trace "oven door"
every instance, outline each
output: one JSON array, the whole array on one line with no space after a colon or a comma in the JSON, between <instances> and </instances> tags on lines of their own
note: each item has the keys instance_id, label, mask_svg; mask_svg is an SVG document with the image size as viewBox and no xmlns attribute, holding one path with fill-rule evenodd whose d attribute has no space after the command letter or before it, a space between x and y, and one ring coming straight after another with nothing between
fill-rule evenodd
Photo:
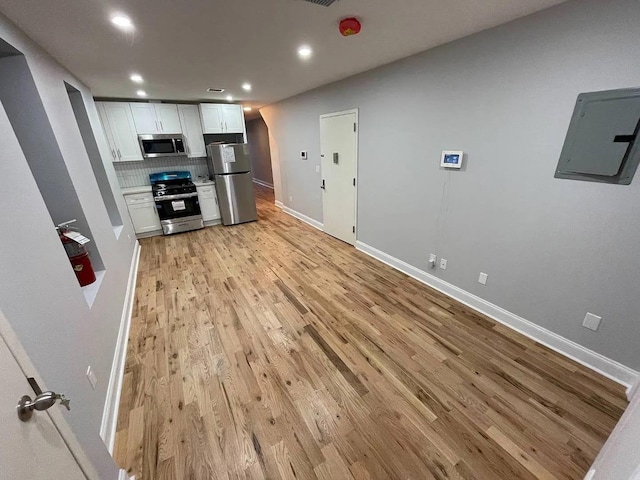
<instances>
[{"instance_id":1,"label":"oven door","mask_svg":"<svg viewBox=\"0 0 640 480\"><path fill-rule=\"evenodd\" d=\"M201 216L201 211L198 198L197 193L190 194L178 195L163 197L156 197L155 202L159 217L161 221L181 219L186 217Z\"/></svg>"}]
</instances>

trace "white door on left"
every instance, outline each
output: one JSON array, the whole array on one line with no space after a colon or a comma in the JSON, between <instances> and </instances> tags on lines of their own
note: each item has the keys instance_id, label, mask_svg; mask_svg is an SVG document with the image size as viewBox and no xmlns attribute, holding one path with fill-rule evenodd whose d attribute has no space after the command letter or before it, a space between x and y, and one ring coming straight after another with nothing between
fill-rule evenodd
<instances>
[{"instance_id":1,"label":"white door on left","mask_svg":"<svg viewBox=\"0 0 640 480\"><path fill-rule=\"evenodd\" d=\"M0 423L2 430L0 437L0 477L13 480L28 480L50 478L70 480L87 480L47 413L34 410L32 418L26 422L19 420L16 409L19 399L24 395L29 395L33 400L35 396L20 367L12 355L2 337L0 336L0 405ZM50 408L63 408L57 404Z\"/></svg>"}]
</instances>

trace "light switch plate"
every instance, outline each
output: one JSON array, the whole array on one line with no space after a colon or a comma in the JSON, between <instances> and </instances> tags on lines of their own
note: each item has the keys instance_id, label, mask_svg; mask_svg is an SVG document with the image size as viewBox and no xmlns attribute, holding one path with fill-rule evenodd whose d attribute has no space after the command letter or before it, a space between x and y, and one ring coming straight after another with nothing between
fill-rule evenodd
<instances>
[{"instance_id":1,"label":"light switch plate","mask_svg":"<svg viewBox=\"0 0 640 480\"><path fill-rule=\"evenodd\" d=\"M97 378L91 366L88 366L87 370L86 375L89 381L89 382L94 390L96 389L97 382Z\"/></svg>"},{"instance_id":2,"label":"light switch plate","mask_svg":"<svg viewBox=\"0 0 640 480\"><path fill-rule=\"evenodd\" d=\"M306 151L301 151L300 154L300 158L303 160L307 160L308 158L308 152Z\"/></svg>"},{"instance_id":3,"label":"light switch plate","mask_svg":"<svg viewBox=\"0 0 640 480\"><path fill-rule=\"evenodd\" d=\"M583 322L583 326L591 330L596 331L598 330L602 317L589 313L587 313L585 317Z\"/></svg>"},{"instance_id":4,"label":"light switch plate","mask_svg":"<svg viewBox=\"0 0 640 480\"><path fill-rule=\"evenodd\" d=\"M480 273L479 277L478 282L483 285L486 285L488 278L488 274L484 273Z\"/></svg>"},{"instance_id":5,"label":"light switch plate","mask_svg":"<svg viewBox=\"0 0 640 480\"><path fill-rule=\"evenodd\" d=\"M440 261L440 268L444 270L446 270L447 266L447 260L443 258L441 258Z\"/></svg>"}]
</instances>

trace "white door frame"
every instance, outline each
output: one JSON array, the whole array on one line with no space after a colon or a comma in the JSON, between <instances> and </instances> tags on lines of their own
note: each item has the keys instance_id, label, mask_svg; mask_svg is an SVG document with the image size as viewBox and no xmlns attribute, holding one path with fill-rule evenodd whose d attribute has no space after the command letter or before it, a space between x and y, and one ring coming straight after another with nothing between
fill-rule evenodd
<instances>
[{"instance_id":1,"label":"white door frame","mask_svg":"<svg viewBox=\"0 0 640 480\"><path fill-rule=\"evenodd\" d=\"M40 415L44 414L49 416L53 424L75 460L82 471L88 480L100 480L98 473L84 451L81 445L72 431L63 415L58 409L53 408L43 412L37 413ZM46 384L40 376L31 361L4 314L0 310L0 335L25 376L34 378L43 391L49 390ZM32 392L25 391L25 395Z\"/></svg>"},{"instance_id":2,"label":"white door frame","mask_svg":"<svg viewBox=\"0 0 640 480\"><path fill-rule=\"evenodd\" d=\"M354 248L358 240L358 204L359 182L358 174L359 170L359 134L360 130L359 125L359 109L357 108L320 115L319 123L324 119L339 116L350 114L355 114L356 131L356 135L355 139L356 143L355 148L355 175L356 183L355 190L354 220L355 232ZM323 212L323 225L324 223L324 210ZM320 149L323 147L320 144ZM321 163L321 169L322 167L322 161Z\"/></svg>"}]
</instances>

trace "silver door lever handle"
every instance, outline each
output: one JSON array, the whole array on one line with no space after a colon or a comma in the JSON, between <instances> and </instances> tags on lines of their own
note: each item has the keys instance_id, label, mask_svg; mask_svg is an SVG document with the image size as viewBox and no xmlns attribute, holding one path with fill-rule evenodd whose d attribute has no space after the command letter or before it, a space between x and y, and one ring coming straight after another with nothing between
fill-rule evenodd
<instances>
[{"instance_id":1,"label":"silver door lever handle","mask_svg":"<svg viewBox=\"0 0 640 480\"><path fill-rule=\"evenodd\" d=\"M61 405L70 410L70 399L68 399L62 394L57 394L51 391L46 391L39 395L33 400L27 395L23 396L18 403L17 408L18 417L22 421L28 421L32 416L34 410L40 411L44 411L52 407L59 400Z\"/></svg>"}]
</instances>

